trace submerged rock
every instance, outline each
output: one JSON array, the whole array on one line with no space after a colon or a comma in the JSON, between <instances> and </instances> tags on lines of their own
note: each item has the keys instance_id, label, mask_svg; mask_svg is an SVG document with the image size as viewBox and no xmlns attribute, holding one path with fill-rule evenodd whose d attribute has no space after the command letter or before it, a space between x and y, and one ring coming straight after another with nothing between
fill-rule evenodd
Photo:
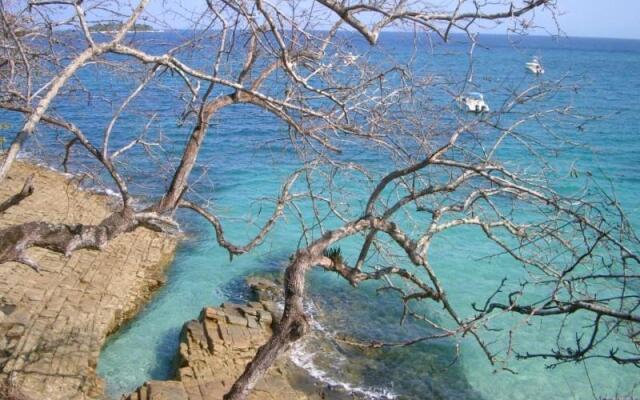
<instances>
[{"instance_id":1,"label":"submerged rock","mask_svg":"<svg viewBox=\"0 0 640 400\"><path fill-rule=\"evenodd\" d=\"M279 282L263 277L251 276L253 277L248 277L246 281L251 290L253 295L260 301L268 301L275 302L282 301L284 294L283 286Z\"/></svg>"}]
</instances>

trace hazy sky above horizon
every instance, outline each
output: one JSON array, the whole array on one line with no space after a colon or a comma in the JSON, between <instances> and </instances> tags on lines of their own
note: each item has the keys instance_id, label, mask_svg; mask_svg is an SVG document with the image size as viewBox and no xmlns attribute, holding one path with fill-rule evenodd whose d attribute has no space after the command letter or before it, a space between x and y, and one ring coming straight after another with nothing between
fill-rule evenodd
<instances>
[{"instance_id":1,"label":"hazy sky above horizon","mask_svg":"<svg viewBox=\"0 0 640 400\"><path fill-rule=\"evenodd\" d=\"M559 12L558 21L563 32L569 36L623 38L640 39L640 0L557 0ZM168 3L164 0L152 0L148 8L157 16L167 15L167 4L170 8L177 7L184 7L183 10L196 8L200 8L202 0L177 0ZM550 13L538 9L534 19L536 25L545 28L531 32L535 34L545 34L545 30L552 34L558 33L557 26ZM484 28L477 29L481 32L505 33L508 23L490 28L491 24L486 24ZM445 5L453 0L437 0L433 3ZM180 24L177 20L173 19L169 24ZM299 0L303 3L310 3L312 0Z\"/></svg>"},{"instance_id":2,"label":"hazy sky above horizon","mask_svg":"<svg viewBox=\"0 0 640 400\"><path fill-rule=\"evenodd\" d=\"M561 14L558 18L561 29L569 36L603 37L640 39L640 0L558 0L558 4ZM552 31L555 31L555 23L549 14L541 13L536 16L536 23Z\"/></svg>"},{"instance_id":3,"label":"hazy sky above horizon","mask_svg":"<svg viewBox=\"0 0 640 400\"><path fill-rule=\"evenodd\" d=\"M557 18L561 29L568 37L596 37L640 39L640 0L557 0L559 14ZM156 22L164 20L168 26L175 28L187 28L191 27L192 20L184 17L195 16L189 11L203 10L203 0L151 0L147 9L155 18ZM534 24L542 28L531 31L532 34L558 34L557 26L551 14L539 8L535 13ZM479 22L482 26L475 25L478 32L499 33L505 33L510 24L506 23L496 26L486 22ZM456 4L455 0L431 0L431 4L439 4L445 7L450 4ZM312 0L298 0L302 3L310 4ZM333 22L327 22L327 27L331 26ZM136 4L138 0L129 0ZM521 5L522 0L515 2Z\"/></svg>"}]
</instances>

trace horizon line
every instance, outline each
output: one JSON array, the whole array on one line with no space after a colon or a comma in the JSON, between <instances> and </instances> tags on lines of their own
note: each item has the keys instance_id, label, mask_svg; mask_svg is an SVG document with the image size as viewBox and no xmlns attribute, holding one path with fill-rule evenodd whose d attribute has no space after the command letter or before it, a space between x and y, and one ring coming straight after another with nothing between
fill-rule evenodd
<instances>
[{"instance_id":1,"label":"horizon line","mask_svg":"<svg viewBox=\"0 0 640 400\"><path fill-rule=\"evenodd\" d=\"M500 36L519 36L524 38L528 37L560 39L596 39L617 40L640 41L640 37L599 36L595 35L581 35L559 34L555 34L527 33L523 34L513 33L501 33L483 31L474 33L481 35ZM127 33L145 33L160 32L183 31L194 31L198 29L190 28L178 28L164 29L155 27L149 24L155 30L131 30ZM415 32L403 30L396 30L390 29L379 33L382 35L388 33L403 33L410 34ZM58 31L71 31L80 30L77 28L71 28L67 29L61 29ZM452 32L451 35L459 35L466 36L466 34L462 32ZM358 33L354 30L340 29L341 32L347 32ZM316 32L328 32L328 29L317 29ZM91 33L109 33L106 31L94 31ZM423 33L429 33L427 30Z\"/></svg>"}]
</instances>

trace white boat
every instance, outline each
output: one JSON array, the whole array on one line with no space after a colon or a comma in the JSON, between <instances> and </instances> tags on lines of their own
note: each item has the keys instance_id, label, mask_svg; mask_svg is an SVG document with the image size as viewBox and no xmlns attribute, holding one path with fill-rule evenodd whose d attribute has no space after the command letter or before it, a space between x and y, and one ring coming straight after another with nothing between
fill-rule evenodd
<instances>
[{"instance_id":1,"label":"white boat","mask_svg":"<svg viewBox=\"0 0 640 400\"><path fill-rule=\"evenodd\" d=\"M343 60L343 64L347 66L350 65L354 64L359 58L360 57L349 52L344 58Z\"/></svg>"},{"instance_id":2,"label":"white boat","mask_svg":"<svg viewBox=\"0 0 640 400\"><path fill-rule=\"evenodd\" d=\"M539 60L536 56L531 61L526 63L525 66L527 70L534 74L538 75L540 74L544 74L544 69Z\"/></svg>"},{"instance_id":3,"label":"white boat","mask_svg":"<svg viewBox=\"0 0 640 400\"><path fill-rule=\"evenodd\" d=\"M471 92L467 94L457 97L456 100L459 106L464 110L470 112L479 113L491 111L488 105L484 100L483 94L476 92Z\"/></svg>"}]
</instances>

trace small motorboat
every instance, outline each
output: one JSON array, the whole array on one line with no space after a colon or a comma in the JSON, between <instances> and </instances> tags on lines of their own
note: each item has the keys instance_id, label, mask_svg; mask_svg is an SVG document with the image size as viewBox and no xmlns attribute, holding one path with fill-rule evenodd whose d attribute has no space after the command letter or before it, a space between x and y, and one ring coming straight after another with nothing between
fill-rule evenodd
<instances>
[{"instance_id":1,"label":"small motorboat","mask_svg":"<svg viewBox=\"0 0 640 400\"><path fill-rule=\"evenodd\" d=\"M343 62L343 64L347 66L350 65L354 64L359 58L359 56L355 55L350 52L344 57Z\"/></svg>"},{"instance_id":2,"label":"small motorboat","mask_svg":"<svg viewBox=\"0 0 640 400\"><path fill-rule=\"evenodd\" d=\"M544 69L539 60L536 56L531 61L526 63L525 65L526 69L532 73L537 75L544 74Z\"/></svg>"},{"instance_id":3,"label":"small motorboat","mask_svg":"<svg viewBox=\"0 0 640 400\"><path fill-rule=\"evenodd\" d=\"M491 111L488 105L484 100L484 96L480 93L476 92L471 92L466 95L462 95L456 98L459 107L466 111L470 112L479 113Z\"/></svg>"}]
</instances>

